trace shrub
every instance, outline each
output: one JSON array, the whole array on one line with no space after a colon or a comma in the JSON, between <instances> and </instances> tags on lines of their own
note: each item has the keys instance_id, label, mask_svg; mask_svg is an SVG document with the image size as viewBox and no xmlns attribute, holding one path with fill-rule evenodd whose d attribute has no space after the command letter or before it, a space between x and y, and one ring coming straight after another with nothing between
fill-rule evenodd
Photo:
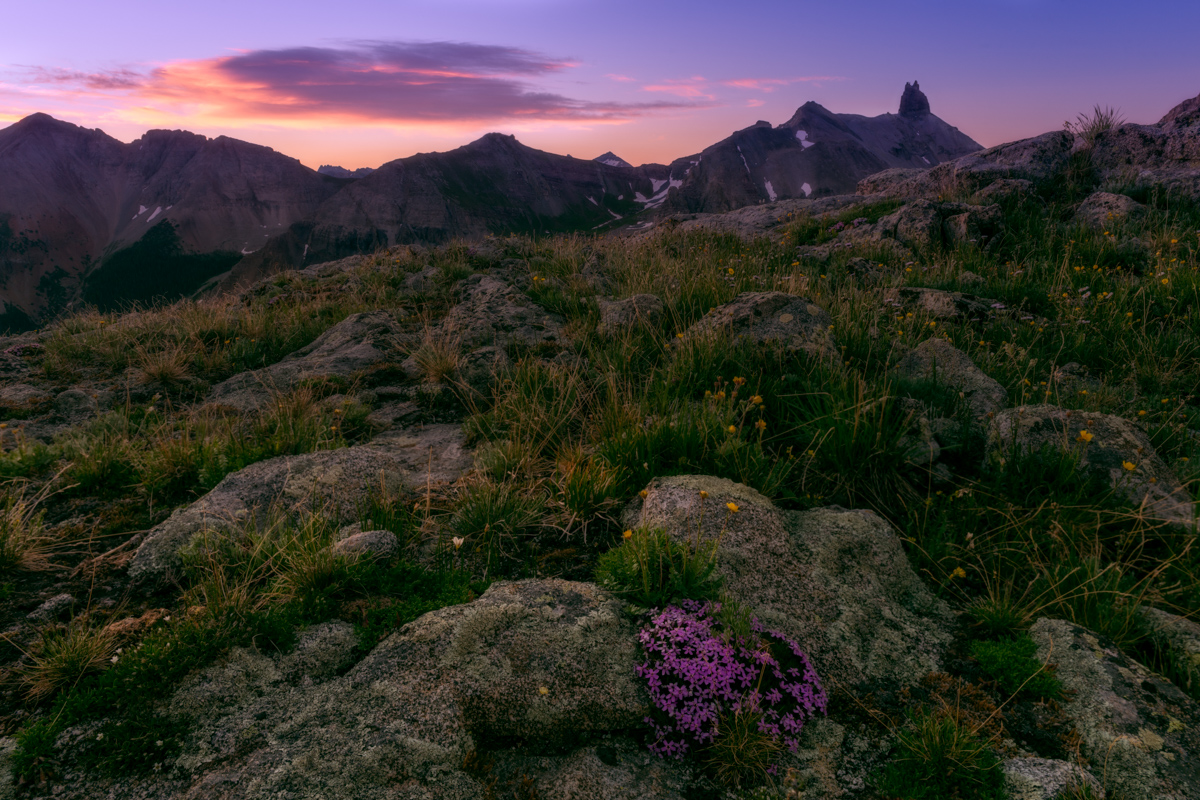
<instances>
[{"instance_id":1,"label":"shrub","mask_svg":"<svg viewBox=\"0 0 1200 800\"><path fill-rule=\"evenodd\" d=\"M596 569L597 584L643 608L658 608L675 601L716 599L723 580L715 573L717 541L691 544L675 541L662 528L630 530L623 543L600 556Z\"/></svg>"},{"instance_id":2,"label":"shrub","mask_svg":"<svg viewBox=\"0 0 1200 800\"><path fill-rule=\"evenodd\" d=\"M110 666L110 661L117 644L112 635L88 626L84 616L72 621L65 631L56 631L45 634L40 646L31 655L32 663L20 670L20 679L29 697L36 701L41 701L75 685L87 675L102 671Z\"/></svg>"},{"instance_id":3,"label":"shrub","mask_svg":"<svg viewBox=\"0 0 1200 800\"><path fill-rule=\"evenodd\" d=\"M653 711L647 719L655 734L650 749L661 756L680 758L690 751L700 751L718 778L738 783L746 777L771 771L775 757L786 747L795 753L804 723L818 713L826 713L827 696L809 660L797 644L775 631L766 630L756 619L752 621L750 637L722 637L718 604L685 601L653 615L638 637L646 653L646 662L636 670L646 681Z\"/></svg>"}]
</instances>

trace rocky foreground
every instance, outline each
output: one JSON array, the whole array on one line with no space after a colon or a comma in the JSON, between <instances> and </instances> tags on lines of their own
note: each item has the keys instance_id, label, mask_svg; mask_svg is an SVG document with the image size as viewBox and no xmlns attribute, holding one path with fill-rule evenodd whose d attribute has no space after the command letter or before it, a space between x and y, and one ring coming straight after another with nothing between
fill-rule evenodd
<instances>
[{"instance_id":1,"label":"rocky foreground","mask_svg":"<svg viewBox=\"0 0 1200 800\"><path fill-rule=\"evenodd\" d=\"M1193 99L1153 126L1121 126L1088 142L1060 132L966 156L930 170L890 170L862 181L857 195L760 205L721 215L678 215L614 247L727 248L695 309L677 302L693 274L632 271L621 250L573 251L556 262L493 240L453 252L409 249L325 264L261 281L238 300L253 309L384 286L392 302L339 315L302 346L246 369L133 366L117 372L68 354L142 324L137 313L11 337L2 346L7 474L66 493L46 530L65 536L164 495L175 500L109 529L112 548L57 554L63 569L47 573L22 562L5 575L6 733L0 741L0 798L488 798L894 797L881 781L923 715L940 714L985 743L1002 777L964 797L1172 799L1200 798L1200 711L1192 682L1200 638L1183 570L1150 589L1124 587L1114 612L1091 616L1075 595L1033 601L1011 621L1012 635L1028 644L1033 671L1016 683L986 666L981 599L994 600L978 554L1003 523L947 544L912 521L942 504L992 492L1001 499L981 517L1058 512L1070 503L1054 493L1018 509L1010 463L1057 468L1049 490L1077 487L1076 505L1095 499L1097 549L1112 526L1130 525L1153 556L1182 567L1197 523L1184 446L1194 438L1186 368L1128 377L1071 362L1038 362L1034 330L1049 329L1066 340L1100 314L1101 280L1137 299L1155 291L1186 297L1196 250L1151 250L1152 230L1134 227L1162 210L1129 196L1153 186L1183 201L1200 202L1200 105ZM192 668L148 704L168 736L151 768L98 769L114 720L47 697L30 700L19 679L44 657L45 638L75 618L123 637L114 665L172 619L216 614L216 601L196 602L196 545L207 537L264 535L317 509L336 533L307 554L320 563L393 563L402 556L433 572L449 558L457 569L491 571L479 596L422 613L367 645L353 602L307 620L288 648L243 642ZM589 580L597 552L622 545L622 532L660 530L685 547L711 542L726 594L807 654L829 697L828 714L813 716L759 787L717 786L703 760L659 758L647 749L651 699L639 674L641 612L616 587ZM279 411L287 398L312 390L321 433L305 451L228 461L173 495L153 494L142 472L87 493L55 483L57 465L78 481L82 459L70 444L119 409L176 403L178 414L212 414L231 425ZM593 416L503 428L553 389L559 414L592 401L566 392L589 374L632 380L633 345L601 369L600 358L623 342L654 349L678 384L704 374L711 357L727 375L648 415L636 404L611 432ZM623 433L657 431L656 444L627 457L588 517L547 516L558 494L538 495L466 535L465 500L504 486L525 492L568 459L601 471L618 460ZM1013 226L1055 214L1070 236L1099 242L1088 282L1060 306L1011 287L1029 254L1013 243ZM656 462L677 431L726 400L762 353L811 377L740 400L750 405L706 434L720 446ZM820 436L770 449L774 408L862 373L888 390L853 402L835 425L815 411ZM467 554L495 525L518 528L517 513L540 519L538 544L502 571ZM845 488L860 456L821 461L872 413L881 420L871 467L892 482ZM405 526L374 523L362 511L379 494L404 498ZM1139 634L1120 641L1080 623L1126 611ZM1060 543L1083 530L1063 516L1037 517L1030 527ZM1181 409L1182 422L1151 428L1134 409L1151 403ZM552 450L560 426L598 436ZM521 370L557 381L522 395ZM755 246L779 248L781 266L751 260ZM31 767L34 728L54 734ZM1058 681L1038 695L1026 686L1040 674ZM564 540L584 556L559 567ZM175 440L200 435L193 416ZM1086 156L1090 178L1070 178Z\"/></svg>"}]
</instances>

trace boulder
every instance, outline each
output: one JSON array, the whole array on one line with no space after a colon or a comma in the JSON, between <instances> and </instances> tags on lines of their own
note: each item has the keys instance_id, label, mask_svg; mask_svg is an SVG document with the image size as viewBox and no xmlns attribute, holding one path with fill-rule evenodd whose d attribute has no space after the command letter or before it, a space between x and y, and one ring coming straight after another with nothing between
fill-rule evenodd
<instances>
[{"instance_id":1,"label":"boulder","mask_svg":"<svg viewBox=\"0 0 1200 800\"><path fill-rule=\"evenodd\" d=\"M870 511L850 511L835 507L799 512L780 512L768 499L749 487L710 476L679 476L652 480L644 499L635 501L625 512L625 527L661 527L679 541L718 539L718 568L732 597L753 607L763 622L796 640L811 658L828 690L852 691L852 687L894 690L911 684L940 667L942 654L950 641L953 616L949 608L929 592L909 564L895 531L882 519ZM732 514L725 504L734 503L739 510Z\"/></svg>"},{"instance_id":2,"label":"boulder","mask_svg":"<svg viewBox=\"0 0 1200 800\"><path fill-rule=\"evenodd\" d=\"M272 512L297 514L316 506L347 523L358 518L359 508L372 491L423 488L428 484L453 482L472 464L469 451L464 447L461 428L456 425L435 425L416 430L388 432L367 445L274 458L251 465L224 478L214 489L191 505L177 511L150 531L129 563L129 577L134 583L152 588L179 577L180 552L201 531L235 528L249 524L265 524Z\"/></svg>"},{"instance_id":3,"label":"boulder","mask_svg":"<svg viewBox=\"0 0 1200 800\"><path fill-rule=\"evenodd\" d=\"M1058 800L1070 790L1086 786L1097 800L1103 800L1105 793L1099 782L1088 772L1076 764L1058 760L1032 757L1008 758L1002 764L1007 794L1010 800Z\"/></svg>"},{"instance_id":4,"label":"boulder","mask_svg":"<svg viewBox=\"0 0 1200 800\"><path fill-rule=\"evenodd\" d=\"M62 420L73 424L77 424L97 414L99 410L97 400L82 389L74 388L63 391L55 397L53 405L55 414Z\"/></svg>"},{"instance_id":5,"label":"boulder","mask_svg":"<svg viewBox=\"0 0 1200 800\"><path fill-rule=\"evenodd\" d=\"M32 622L46 622L55 620L70 613L76 604L75 598L69 593L61 593L51 597L42 603L34 610L27 615L27 619Z\"/></svg>"},{"instance_id":6,"label":"boulder","mask_svg":"<svg viewBox=\"0 0 1200 800\"><path fill-rule=\"evenodd\" d=\"M549 579L494 584L475 602L430 612L393 633L347 671L352 629L340 621L308 629L292 654L275 655L237 648L222 662L186 678L163 708L190 729L179 755L160 776L103 781L74 769L68 741L88 741L75 730L63 734L64 777L54 796L63 798L130 797L220 797L226 800L353 800L364 797L386 800L475 800L489 796L489 784L498 779L534 788L539 798L690 797L690 769L652 756L630 734L639 731L650 705L634 669L641 660L636 623L622 614L620 602L594 585Z\"/></svg>"},{"instance_id":7,"label":"boulder","mask_svg":"<svg viewBox=\"0 0 1200 800\"><path fill-rule=\"evenodd\" d=\"M400 549L399 541L395 534L386 530L363 530L360 522L340 529L338 538L332 547L333 553L340 556L355 557L387 558L398 553Z\"/></svg>"},{"instance_id":8,"label":"boulder","mask_svg":"<svg viewBox=\"0 0 1200 800\"><path fill-rule=\"evenodd\" d=\"M977 206L961 203L937 202L927 199L915 199L875 223L845 230L839 236L839 240L860 243L869 243L892 240L916 251L934 251L964 243L972 243L984 246L1002 230L1003 221L999 206Z\"/></svg>"},{"instance_id":9,"label":"boulder","mask_svg":"<svg viewBox=\"0 0 1200 800\"><path fill-rule=\"evenodd\" d=\"M562 335L562 318L541 308L506 282L490 275L474 274L461 281L462 300L450 310L440 326L444 336L461 341L463 347L472 348L516 342L528 346L558 342Z\"/></svg>"},{"instance_id":10,"label":"boulder","mask_svg":"<svg viewBox=\"0 0 1200 800\"><path fill-rule=\"evenodd\" d=\"M1036 657L1043 663L1053 664L1067 695L1062 708L1079 736L1080 753L1090 761L1092 773L1100 777L1106 792L1123 800L1186 800L1200 796L1200 707L1172 684L1121 653L1112 643L1085 629L1062 620L1039 619L1029 631L1038 647Z\"/></svg>"},{"instance_id":11,"label":"boulder","mask_svg":"<svg viewBox=\"0 0 1200 800\"><path fill-rule=\"evenodd\" d=\"M207 399L208 403L243 411L256 409L267 403L277 393L290 391L304 381L326 379L349 379L357 373L392 357L399 328L391 315L382 311L355 313L326 331L309 345L266 368L240 373L215 386Z\"/></svg>"},{"instance_id":12,"label":"boulder","mask_svg":"<svg viewBox=\"0 0 1200 800\"><path fill-rule=\"evenodd\" d=\"M1064 409L1049 404L1024 406L1000 412L993 420L988 432L989 450L1006 456L1014 451L1027 454L1049 447L1064 451L1077 449L1080 454L1077 470L1085 476L1104 481L1127 501L1140 508L1147 518L1177 524L1191 529L1194 525L1194 503L1169 467L1159 459L1147 435L1129 421L1117 416Z\"/></svg>"},{"instance_id":13,"label":"boulder","mask_svg":"<svg viewBox=\"0 0 1200 800\"><path fill-rule=\"evenodd\" d=\"M899 287L885 290L883 300L884 304L927 315L935 320L954 321L982 321L987 319L997 311L1004 309L1004 304L968 293L950 291L921 287Z\"/></svg>"},{"instance_id":14,"label":"boulder","mask_svg":"<svg viewBox=\"0 0 1200 800\"><path fill-rule=\"evenodd\" d=\"M756 343L771 343L792 351L800 350L819 357L836 357L837 351L831 330L833 321L827 312L803 298L781 292L746 292L737 296L734 300L715 309L687 329L683 335L683 342L728 333L736 341L745 339Z\"/></svg>"},{"instance_id":15,"label":"boulder","mask_svg":"<svg viewBox=\"0 0 1200 800\"><path fill-rule=\"evenodd\" d=\"M971 203L982 206L987 206L1025 197L1033 193L1033 185L1031 181L1018 178L1002 178L991 183L974 193L970 199Z\"/></svg>"},{"instance_id":16,"label":"boulder","mask_svg":"<svg viewBox=\"0 0 1200 800\"><path fill-rule=\"evenodd\" d=\"M1139 220L1145 216L1146 207L1127 196L1105 192L1095 192L1082 202L1075 213L1075 220L1079 223L1095 230L1108 231L1117 223Z\"/></svg>"},{"instance_id":17,"label":"boulder","mask_svg":"<svg viewBox=\"0 0 1200 800\"><path fill-rule=\"evenodd\" d=\"M627 330L642 325L655 326L661 318L664 310L664 304L657 296L650 294L639 294L620 300L599 299L600 322L597 328L597 333L603 336L616 336Z\"/></svg>"},{"instance_id":18,"label":"boulder","mask_svg":"<svg viewBox=\"0 0 1200 800\"><path fill-rule=\"evenodd\" d=\"M944 246L951 248L968 244L984 247L1003 229L1003 217L999 205L975 206L964 204L944 204L942 208L942 234Z\"/></svg>"},{"instance_id":19,"label":"boulder","mask_svg":"<svg viewBox=\"0 0 1200 800\"><path fill-rule=\"evenodd\" d=\"M897 364L894 371L897 376L910 381L930 380L961 393L975 418L985 417L1002 409L1007 405L1008 393L1003 386L980 370L967 355L943 339L930 337L905 355Z\"/></svg>"},{"instance_id":20,"label":"boulder","mask_svg":"<svg viewBox=\"0 0 1200 800\"><path fill-rule=\"evenodd\" d=\"M1200 625L1194 621L1153 607L1144 606L1139 609L1139 619L1150 641L1172 666L1172 678L1180 688L1194 696L1200 688Z\"/></svg>"}]
</instances>

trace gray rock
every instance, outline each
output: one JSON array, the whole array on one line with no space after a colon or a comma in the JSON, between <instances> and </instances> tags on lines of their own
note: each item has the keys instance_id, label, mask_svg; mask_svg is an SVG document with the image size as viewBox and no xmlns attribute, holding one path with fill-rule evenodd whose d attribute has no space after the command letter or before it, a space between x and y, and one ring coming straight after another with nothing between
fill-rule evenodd
<instances>
[{"instance_id":1,"label":"gray rock","mask_svg":"<svg viewBox=\"0 0 1200 800\"><path fill-rule=\"evenodd\" d=\"M640 294L620 300L597 299L601 318L596 332L603 336L614 336L635 327L643 325L653 326L659 322L664 310L664 304L657 296L649 294Z\"/></svg>"},{"instance_id":2,"label":"gray rock","mask_svg":"<svg viewBox=\"0 0 1200 800\"><path fill-rule=\"evenodd\" d=\"M885 304L928 315L936 320L959 321L967 320L980 321L985 320L999 310L1003 310L1003 305L993 300L968 293L950 291L921 287L899 287L885 290L883 300Z\"/></svg>"},{"instance_id":3,"label":"gray rock","mask_svg":"<svg viewBox=\"0 0 1200 800\"><path fill-rule=\"evenodd\" d=\"M1142 606L1138 611L1139 618L1150 640L1160 652L1166 656L1173 668L1172 677L1180 688L1192 695L1200 688L1200 625L1190 619L1148 606Z\"/></svg>"},{"instance_id":4,"label":"gray rock","mask_svg":"<svg viewBox=\"0 0 1200 800\"><path fill-rule=\"evenodd\" d=\"M728 333L735 341L743 339L758 343L773 343L792 351L801 350L819 357L836 357L837 351L831 330L832 320L827 312L803 298L780 292L747 292L739 295L732 301L715 309L684 331L683 342Z\"/></svg>"},{"instance_id":5,"label":"gray rock","mask_svg":"<svg viewBox=\"0 0 1200 800\"><path fill-rule=\"evenodd\" d=\"M404 402L387 403L373 410L366 418L366 422L373 427L383 430L392 428L404 422L414 419L421 412L414 402L402 401Z\"/></svg>"},{"instance_id":6,"label":"gray rock","mask_svg":"<svg viewBox=\"0 0 1200 800\"><path fill-rule=\"evenodd\" d=\"M356 373L382 362L393 356L399 328L390 314L380 311L356 313L327 330L312 343L268 367L238 374L217 385L207 399L208 403L245 411L259 408L270 400L274 394L291 390L303 381L325 379L349 379Z\"/></svg>"},{"instance_id":7,"label":"gray rock","mask_svg":"<svg viewBox=\"0 0 1200 800\"><path fill-rule=\"evenodd\" d=\"M1077 765L1064 761L1031 757L1006 759L1002 764L1005 780L1005 788L1011 800L1058 800L1060 794L1073 788L1086 786L1090 788L1097 800L1103 800L1105 793L1099 782L1089 773Z\"/></svg>"},{"instance_id":8,"label":"gray rock","mask_svg":"<svg viewBox=\"0 0 1200 800\"><path fill-rule=\"evenodd\" d=\"M0 800L14 800L16 789L16 784L12 769L12 759L15 753L17 745L15 738L7 737L0 737Z\"/></svg>"},{"instance_id":9,"label":"gray rock","mask_svg":"<svg viewBox=\"0 0 1200 800\"><path fill-rule=\"evenodd\" d=\"M42 622L56 619L70 611L75 605L75 599L70 593L61 593L48 599L27 615L27 619L33 622Z\"/></svg>"},{"instance_id":10,"label":"gray rock","mask_svg":"<svg viewBox=\"0 0 1200 800\"><path fill-rule=\"evenodd\" d=\"M991 205L1017 198L1024 198L1032 193L1033 186L1031 181L1017 178L1002 178L989 184L971 196L970 202L979 205Z\"/></svg>"},{"instance_id":11,"label":"gray rock","mask_svg":"<svg viewBox=\"0 0 1200 800\"><path fill-rule=\"evenodd\" d=\"M1146 207L1127 196L1105 192L1096 192L1083 201L1075 212L1075 220L1079 223L1095 230L1109 231L1116 225L1124 222L1141 220L1145 216Z\"/></svg>"},{"instance_id":12,"label":"gray rock","mask_svg":"<svg viewBox=\"0 0 1200 800\"><path fill-rule=\"evenodd\" d=\"M843 690L865 681L895 687L914 684L924 675L939 668L941 655L951 638L952 613L945 604L933 597L910 566L896 534L886 522L871 512L829 508L800 512L781 512L754 489L722 479L705 476L679 476L651 481L644 500L635 501L626 512L625 527L661 527L680 540L719 539L719 569L733 598L752 606L764 622L795 639L810 656L822 679L834 679ZM739 506L735 515L726 511L729 501Z\"/></svg>"},{"instance_id":13,"label":"gray rock","mask_svg":"<svg viewBox=\"0 0 1200 800\"><path fill-rule=\"evenodd\" d=\"M1084 475L1103 480L1127 501L1140 508L1148 518L1174 523L1190 528L1194 525L1194 503L1170 468L1158 458L1148 437L1130 421L1111 415L1067 410L1051 405L1033 405L1009 409L996 415L988 431L989 449L1005 457L1015 449L1018 453L1037 452L1044 447L1080 451L1078 470ZM1082 431L1087 431L1091 439L1085 442ZM1135 466L1132 471L1124 467L1127 463Z\"/></svg>"},{"instance_id":14,"label":"gray rock","mask_svg":"<svg viewBox=\"0 0 1200 800\"><path fill-rule=\"evenodd\" d=\"M221 797L227 800L353 800L364 797L386 800L477 800L488 795L487 778L463 770L475 753L497 752L497 771L534 782L540 798L680 797L690 772L680 765L652 757L624 734L640 728L649 704L634 670L641 659L634 622L621 614L621 602L592 585L550 579L493 584L476 602L430 612L391 635L346 673L321 680L289 680L296 653L276 657L238 648L224 661L186 679L165 707L192 728L170 772L185 785L131 776L109 785L68 768L57 797L101 798L112 785L125 797ZM304 633L302 649L343 653L348 640L343 622ZM345 661L321 657L314 667L327 675L344 667ZM578 736L593 742L579 748Z\"/></svg>"},{"instance_id":15,"label":"gray rock","mask_svg":"<svg viewBox=\"0 0 1200 800\"><path fill-rule=\"evenodd\" d=\"M54 399L54 410L59 417L69 422L77 424L98 413L98 404L95 398L83 390L76 388L63 391Z\"/></svg>"},{"instance_id":16,"label":"gray rock","mask_svg":"<svg viewBox=\"0 0 1200 800\"><path fill-rule=\"evenodd\" d=\"M961 203L937 202L927 199L914 199L892 213L880 219L875 224L844 230L838 239L865 244L893 240L918 252L934 252L963 243L971 243L984 246L1002 230L1002 217L999 206L975 206Z\"/></svg>"},{"instance_id":17,"label":"gray rock","mask_svg":"<svg viewBox=\"0 0 1200 800\"><path fill-rule=\"evenodd\" d=\"M561 338L563 319L539 307L509 284L491 275L474 274L461 281L463 300L451 309L441 324L442 334L461 341L464 346L472 348L516 342L530 346L548 342L556 342Z\"/></svg>"},{"instance_id":18,"label":"gray rock","mask_svg":"<svg viewBox=\"0 0 1200 800\"><path fill-rule=\"evenodd\" d=\"M1008 393L1003 386L980 370L967 355L946 341L935 337L926 340L908 353L898 362L894 370L897 375L910 381L931 380L960 392L976 418L987 416L1003 409L1007 405Z\"/></svg>"},{"instance_id":19,"label":"gray rock","mask_svg":"<svg viewBox=\"0 0 1200 800\"><path fill-rule=\"evenodd\" d=\"M416 293L428 293L436 289L440 277L442 273L437 268L429 266L416 273L407 276L403 282L403 285L406 290Z\"/></svg>"},{"instance_id":20,"label":"gray rock","mask_svg":"<svg viewBox=\"0 0 1200 800\"><path fill-rule=\"evenodd\" d=\"M332 551L337 555L351 557L364 557L387 558L399 552L400 544L395 534L385 530L371 530L363 531L359 523L341 529L337 540L332 547Z\"/></svg>"},{"instance_id":21,"label":"gray rock","mask_svg":"<svg viewBox=\"0 0 1200 800\"><path fill-rule=\"evenodd\" d=\"M435 425L418 430L389 431L366 445L277 458L253 464L224 478L213 490L189 506L174 512L168 519L151 530L129 563L129 577L136 585L155 586L179 578L180 553L201 531L229 529L248 524L264 524L272 511L293 514L302 513L316 504L323 504L331 515L350 523L357 515L356 505L381 488L396 490L452 482L471 466L471 455L463 445L461 428L456 425Z\"/></svg>"},{"instance_id":22,"label":"gray rock","mask_svg":"<svg viewBox=\"0 0 1200 800\"><path fill-rule=\"evenodd\" d=\"M451 377L456 385L467 390L477 397L487 397L497 377L511 365L511 361L503 346L490 345L478 348L459 357Z\"/></svg>"},{"instance_id":23,"label":"gray rock","mask_svg":"<svg viewBox=\"0 0 1200 800\"><path fill-rule=\"evenodd\" d=\"M22 409L47 404L54 398L42 388L22 383L16 383L0 387L0 406L15 409Z\"/></svg>"},{"instance_id":24,"label":"gray rock","mask_svg":"<svg viewBox=\"0 0 1200 800\"><path fill-rule=\"evenodd\" d=\"M1039 619L1029 631L1038 647L1036 655L1041 662L1056 664L1056 674L1068 694L1063 709L1078 734L1081 753L1093 766L1093 772L1100 776L1106 791L1123 800L1189 800L1200 796L1200 707L1179 689L1122 654L1115 646L1089 631L1063 620Z\"/></svg>"},{"instance_id":25,"label":"gray rock","mask_svg":"<svg viewBox=\"0 0 1200 800\"><path fill-rule=\"evenodd\" d=\"M1003 228L1003 216L998 205L980 207L963 204L945 204L942 208L942 234L944 247L952 248L962 245L977 245L985 248Z\"/></svg>"},{"instance_id":26,"label":"gray rock","mask_svg":"<svg viewBox=\"0 0 1200 800\"><path fill-rule=\"evenodd\" d=\"M986 283L986 281L982 276L970 271L965 271L959 275L959 279L962 284L969 285L980 285Z\"/></svg>"}]
</instances>

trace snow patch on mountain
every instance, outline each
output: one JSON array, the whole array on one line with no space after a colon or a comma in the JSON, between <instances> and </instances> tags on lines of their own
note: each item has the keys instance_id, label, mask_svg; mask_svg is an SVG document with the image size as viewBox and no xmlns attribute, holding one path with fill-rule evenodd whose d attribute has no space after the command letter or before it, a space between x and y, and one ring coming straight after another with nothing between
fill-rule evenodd
<instances>
[{"instance_id":1,"label":"snow patch on mountain","mask_svg":"<svg viewBox=\"0 0 1200 800\"><path fill-rule=\"evenodd\" d=\"M803 130L797 130L795 135L804 149L814 146L815 142L809 141L807 132Z\"/></svg>"},{"instance_id":2,"label":"snow patch on mountain","mask_svg":"<svg viewBox=\"0 0 1200 800\"><path fill-rule=\"evenodd\" d=\"M809 183L806 182L802 184L801 189L805 194L806 197L811 196L812 188Z\"/></svg>"},{"instance_id":3,"label":"snow patch on mountain","mask_svg":"<svg viewBox=\"0 0 1200 800\"><path fill-rule=\"evenodd\" d=\"M771 181L765 181L765 188L771 201L776 201L777 195L773 188Z\"/></svg>"}]
</instances>

